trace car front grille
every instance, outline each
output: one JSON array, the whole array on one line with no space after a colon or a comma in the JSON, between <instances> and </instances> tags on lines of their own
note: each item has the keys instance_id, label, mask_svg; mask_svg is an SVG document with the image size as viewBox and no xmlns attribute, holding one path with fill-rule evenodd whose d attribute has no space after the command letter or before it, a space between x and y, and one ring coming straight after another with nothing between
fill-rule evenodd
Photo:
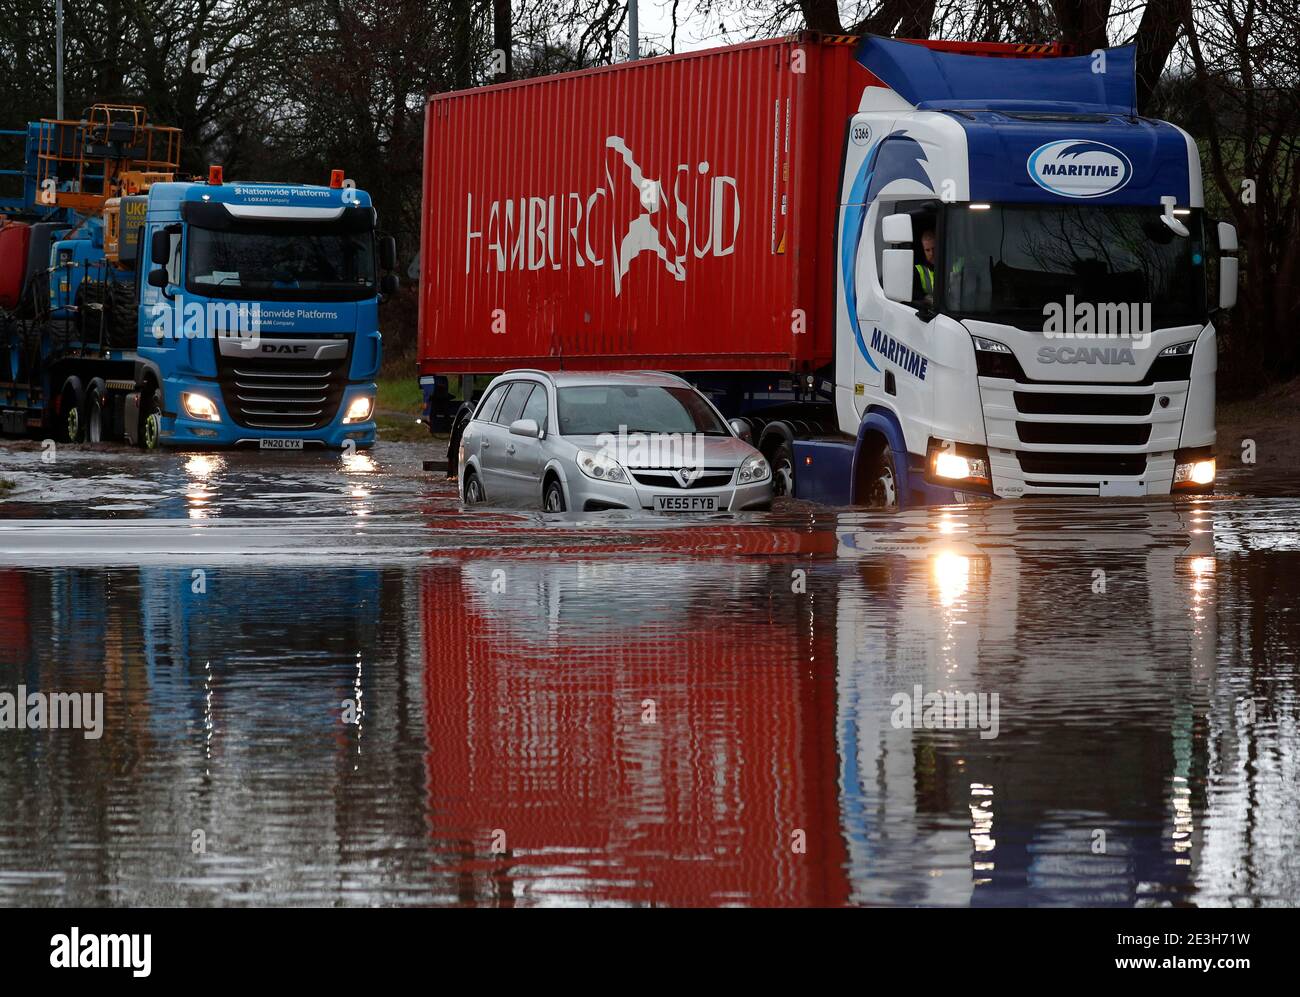
<instances>
[{"instance_id":1,"label":"car front grille","mask_svg":"<svg viewBox=\"0 0 1300 997\"><path fill-rule=\"evenodd\" d=\"M634 471L633 476L638 483L649 486L670 489L696 489L722 487L731 482L733 470L724 468L705 468L702 472L684 486L677 476L678 471L671 469Z\"/></svg>"}]
</instances>

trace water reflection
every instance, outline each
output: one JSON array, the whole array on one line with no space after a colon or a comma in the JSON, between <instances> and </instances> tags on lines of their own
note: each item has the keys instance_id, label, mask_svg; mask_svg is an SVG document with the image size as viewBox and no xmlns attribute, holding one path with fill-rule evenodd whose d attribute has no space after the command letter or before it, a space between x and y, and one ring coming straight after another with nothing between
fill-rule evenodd
<instances>
[{"instance_id":1,"label":"water reflection","mask_svg":"<svg viewBox=\"0 0 1300 997\"><path fill-rule=\"evenodd\" d=\"M699 525L484 519L471 534L439 519L415 534L429 557L385 559L384 539L358 551L353 568L296 563L289 553L229 562L0 570L0 687L104 692L106 732L98 743L62 732L0 731L0 901L38 903L927 904L1209 904L1293 902L1300 878L1293 842L1299 826L1296 545L1283 524L1297 509L1212 503L992 506L887 518L851 513ZM898 722L898 697L997 695L997 737L970 726Z\"/></svg>"}]
</instances>

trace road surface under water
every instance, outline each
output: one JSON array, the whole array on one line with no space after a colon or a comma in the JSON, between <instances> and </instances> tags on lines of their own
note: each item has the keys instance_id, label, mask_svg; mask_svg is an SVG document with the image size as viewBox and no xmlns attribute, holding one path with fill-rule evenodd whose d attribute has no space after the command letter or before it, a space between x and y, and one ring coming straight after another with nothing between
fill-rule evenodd
<instances>
[{"instance_id":1,"label":"road surface under water","mask_svg":"<svg viewBox=\"0 0 1300 997\"><path fill-rule=\"evenodd\" d=\"M0 690L102 693L103 731L0 729L0 904L883 904L1292 905L1300 892L1300 705L1297 688L1300 505L1291 482L1254 483L1243 470L1215 498L1110 502L1002 502L886 515L785 505L770 514L679 519L634 515L553 516L498 510L463 512L449 483L420 469L429 447L383 444L368 455L141 455L118 449L60 451L51 465L28 443L0 446L0 568Z\"/></svg>"}]
</instances>

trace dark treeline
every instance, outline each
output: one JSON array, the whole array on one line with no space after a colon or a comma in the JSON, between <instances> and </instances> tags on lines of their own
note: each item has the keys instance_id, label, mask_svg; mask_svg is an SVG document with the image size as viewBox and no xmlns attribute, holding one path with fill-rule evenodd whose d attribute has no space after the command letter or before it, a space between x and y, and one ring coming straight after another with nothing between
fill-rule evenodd
<instances>
[{"instance_id":1,"label":"dark treeline","mask_svg":"<svg viewBox=\"0 0 1300 997\"><path fill-rule=\"evenodd\" d=\"M146 104L152 120L184 129L184 169L197 173L218 162L235 178L320 182L337 166L375 197L384 227L398 237L402 258L409 261L418 248L424 99L428 94L616 61L627 55L626 3L618 0L154 0L65 0L65 115L74 117L96 100ZM706 30L719 44L802 29L991 41L1065 41L1083 53L1104 45L1137 44L1140 110L1186 127L1201 145L1209 213L1236 223L1244 241L1242 303L1222 326L1223 388L1231 393L1300 372L1300 354L1293 331L1300 305L1300 88L1300 17L1296 5L1267 0L1153 0L1131 4L1097 0L641 0L643 9L671 18L670 29L642 39L643 55L673 50L680 32ZM55 21L53 0L0 0L0 128L55 115ZM17 149L0 144L8 165L16 165Z\"/></svg>"}]
</instances>

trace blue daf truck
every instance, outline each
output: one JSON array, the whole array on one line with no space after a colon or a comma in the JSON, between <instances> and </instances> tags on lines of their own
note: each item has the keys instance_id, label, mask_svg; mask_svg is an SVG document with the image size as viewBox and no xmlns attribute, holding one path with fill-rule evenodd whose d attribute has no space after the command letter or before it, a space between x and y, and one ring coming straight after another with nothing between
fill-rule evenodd
<instances>
[{"instance_id":1,"label":"blue daf truck","mask_svg":"<svg viewBox=\"0 0 1300 997\"><path fill-rule=\"evenodd\" d=\"M381 350L377 306L397 285L394 241L379 234L372 200L334 170L327 186L224 181L220 167L211 167L207 180L178 181L179 132L149 124L138 107L95 105L78 121L40 121L7 135L24 147L23 168L9 171L11 192L0 205L0 353L0 429L13 434L37 433L73 443L124 440L142 447L366 448L375 440L374 403Z\"/></svg>"}]
</instances>

